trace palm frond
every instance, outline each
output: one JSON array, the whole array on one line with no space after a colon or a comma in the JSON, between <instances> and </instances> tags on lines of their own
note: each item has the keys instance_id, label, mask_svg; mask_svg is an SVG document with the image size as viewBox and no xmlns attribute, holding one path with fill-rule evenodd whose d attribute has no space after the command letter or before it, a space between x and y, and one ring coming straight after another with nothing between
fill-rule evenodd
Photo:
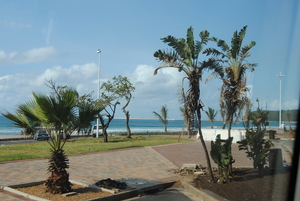
<instances>
[{"instance_id":1,"label":"palm frond","mask_svg":"<svg viewBox=\"0 0 300 201\"><path fill-rule=\"evenodd\" d=\"M229 52L230 50L229 46L228 45L225 41L220 39L217 43L217 46L220 47L223 52Z\"/></svg>"},{"instance_id":2,"label":"palm frond","mask_svg":"<svg viewBox=\"0 0 300 201\"><path fill-rule=\"evenodd\" d=\"M236 59L238 56L240 52L241 46L242 48L242 43L246 33L247 26L245 26L240 30L239 34L237 31L234 32L231 43L231 52L230 50L232 58Z\"/></svg>"},{"instance_id":3,"label":"palm frond","mask_svg":"<svg viewBox=\"0 0 300 201\"><path fill-rule=\"evenodd\" d=\"M211 55L217 57L221 56L219 57L223 58L227 57L227 55L220 51L214 48L206 48L203 52L203 54L207 54L205 55L207 56Z\"/></svg>"},{"instance_id":4,"label":"palm frond","mask_svg":"<svg viewBox=\"0 0 300 201\"><path fill-rule=\"evenodd\" d=\"M191 26L187 31L187 37L186 35L187 39L187 45L189 49L188 51L190 52L193 58L194 58L195 54L194 50L195 51L194 45L195 47L194 40L193 29Z\"/></svg>"},{"instance_id":5,"label":"palm frond","mask_svg":"<svg viewBox=\"0 0 300 201\"><path fill-rule=\"evenodd\" d=\"M164 123L164 124L168 122L167 118L168 120L168 110L166 105L164 105L163 107L162 105L161 112L162 116Z\"/></svg>"},{"instance_id":6,"label":"palm frond","mask_svg":"<svg viewBox=\"0 0 300 201\"><path fill-rule=\"evenodd\" d=\"M201 31L199 35L201 39L201 41L196 41L195 45L194 58L194 59L198 59L198 57L200 53L203 49L204 45L206 45L209 40L213 40L216 38L210 39L209 37L210 33L206 30L202 31Z\"/></svg>"},{"instance_id":7,"label":"palm frond","mask_svg":"<svg viewBox=\"0 0 300 201\"><path fill-rule=\"evenodd\" d=\"M154 111L152 112L161 122L163 119L163 117L158 113Z\"/></svg>"},{"instance_id":8,"label":"palm frond","mask_svg":"<svg viewBox=\"0 0 300 201\"><path fill-rule=\"evenodd\" d=\"M183 61L180 57L179 54L175 51L171 51L159 50L154 53L154 57L158 58L156 59L164 63L168 63L173 65L174 64L175 66L182 65Z\"/></svg>"},{"instance_id":9,"label":"palm frond","mask_svg":"<svg viewBox=\"0 0 300 201\"><path fill-rule=\"evenodd\" d=\"M252 41L248 44L243 46L241 50L241 53L242 55L247 53L250 49L256 45L256 42L254 41Z\"/></svg>"}]
</instances>

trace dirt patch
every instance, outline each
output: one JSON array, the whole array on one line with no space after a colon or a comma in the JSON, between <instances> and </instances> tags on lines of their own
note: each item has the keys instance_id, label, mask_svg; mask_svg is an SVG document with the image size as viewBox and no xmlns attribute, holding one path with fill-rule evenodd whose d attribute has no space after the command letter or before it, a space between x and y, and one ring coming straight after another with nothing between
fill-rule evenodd
<instances>
[{"instance_id":1,"label":"dirt patch","mask_svg":"<svg viewBox=\"0 0 300 201\"><path fill-rule=\"evenodd\" d=\"M271 201L287 200L288 190L290 175L290 168L285 168L281 170L275 170L265 169L265 173L263 177L258 177L257 169L249 168L236 168L232 170L234 174L230 182L225 184L215 183L211 182L209 175L202 175L194 176L194 180L192 184L199 189L206 189L211 191L231 201L250 200Z\"/></svg>"},{"instance_id":2,"label":"dirt patch","mask_svg":"<svg viewBox=\"0 0 300 201\"><path fill-rule=\"evenodd\" d=\"M94 188L85 187L75 184L72 185L72 192L77 192L77 194L69 197L64 197L60 194L52 194L48 192L45 192L45 188L43 184L39 184L41 185L32 186L28 187L16 188L16 190L32 195L42 198L54 201L75 201L73 200L79 201L83 201L91 199L103 197L107 196L112 195L111 193L104 191L98 190Z\"/></svg>"}]
</instances>

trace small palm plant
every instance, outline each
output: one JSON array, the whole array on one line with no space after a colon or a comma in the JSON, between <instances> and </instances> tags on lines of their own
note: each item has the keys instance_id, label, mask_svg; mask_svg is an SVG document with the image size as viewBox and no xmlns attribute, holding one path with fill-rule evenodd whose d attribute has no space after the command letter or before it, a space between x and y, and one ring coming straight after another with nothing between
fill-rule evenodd
<instances>
[{"instance_id":1,"label":"small palm plant","mask_svg":"<svg viewBox=\"0 0 300 201\"><path fill-rule=\"evenodd\" d=\"M66 141L62 142L61 143L61 138L59 133L54 133L56 134L52 135L52 140L47 142L50 144L51 148L50 150L51 154L50 159L49 157L49 162L47 171L51 173L51 176L46 180L44 184L46 187L46 191L55 194L60 194L68 192L70 192L72 184L69 181L69 175L66 169L69 168L69 161L63 149L64 146Z\"/></svg>"},{"instance_id":2,"label":"small palm plant","mask_svg":"<svg viewBox=\"0 0 300 201\"><path fill-rule=\"evenodd\" d=\"M90 122L94 121L104 107L96 103L99 101L94 101L90 99L90 95L86 95L79 97L76 90L65 87L56 87L54 83L50 83L54 92L51 96L33 93L33 99L24 103L19 105L15 114L8 112L2 115L13 121L16 126L23 128L27 134L31 134L36 130L42 127L47 129L51 135L51 141L49 141L51 154L49 158L49 165L47 171L51 173L50 177L45 182L46 191L55 194L59 194L69 192L72 184L69 181L69 175L66 170L69 166L69 161L63 149L64 145L65 145L67 133L72 133L72 131L76 129L79 133L81 129L85 129L90 126Z\"/></svg>"},{"instance_id":3,"label":"small palm plant","mask_svg":"<svg viewBox=\"0 0 300 201\"><path fill-rule=\"evenodd\" d=\"M161 111L161 115L154 111L153 112L154 115L159 118L159 120L164 126L164 132L167 133L167 129L168 119L167 121L168 115L168 110L166 105L164 105L163 107L162 105Z\"/></svg>"},{"instance_id":4,"label":"small palm plant","mask_svg":"<svg viewBox=\"0 0 300 201\"><path fill-rule=\"evenodd\" d=\"M51 147L50 150L51 154L49 158L49 165L47 170L51 173L50 177L45 181L46 192L47 191L54 194L60 194L68 192L71 190L71 184L69 181L69 175L66 170L69 166L67 157L64 152L63 147L66 142L61 142L61 131L65 140L66 133L69 126L71 122L74 122L76 111L75 107L78 94L76 90L68 89L58 97L33 93L34 99L24 104L19 107L26 116L31 119L38 119L41 125L45 125L52 128L54 134L51 134L52 139L49 143Z\"/></svg>"}]
</instances>

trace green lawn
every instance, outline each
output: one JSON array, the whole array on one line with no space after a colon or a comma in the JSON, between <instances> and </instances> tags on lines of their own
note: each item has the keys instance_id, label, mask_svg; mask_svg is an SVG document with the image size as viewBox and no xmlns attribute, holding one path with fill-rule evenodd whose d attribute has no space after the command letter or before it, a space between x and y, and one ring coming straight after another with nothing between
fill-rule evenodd
<instances>
[{"instance_id":1,"label":"green lawn","mask_svg":"<svg viewBox=\"0 0 300 201\"><path fill-rule=\"evenodd\" d=\"M118 149L126 148L131 147L140 147L160 145L167 144L178 143L178 138L153 136L148 137L144 136L138 136L134 135L132 139L127 139L124 137L110 137L108 143L103 143L103 138L96 138L82 139L71 142L66 142L64 147L65 153L69 156L73 154L80 154ZM24 159L47 158L50 154L50 145L45 140L45 142L10 145L0 146L0 162L4 161L8 161ZM181 139L180 143L192 142L195 140L185 139Z\"/></svg>"}]
</instances>

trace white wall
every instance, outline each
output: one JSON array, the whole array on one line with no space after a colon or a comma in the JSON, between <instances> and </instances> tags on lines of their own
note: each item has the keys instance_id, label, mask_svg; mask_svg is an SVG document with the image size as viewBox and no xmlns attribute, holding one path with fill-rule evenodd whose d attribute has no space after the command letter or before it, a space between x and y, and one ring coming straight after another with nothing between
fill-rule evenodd
<instances>
[{"instance_id":1,"label":"white wall","mask_svg":"<svg viewBox=\"0 0 300 201\"><path fill-rule=\"evenodd\" d=\"M228 137L228 130L226 129L202 129L202 133L205 141L215 141L217 135L219 134L221 135L221 139L227 139ZM233 139L232 143L236 143L238 141L245 139L246 133L246 131L244 130L231 130L231 135L233 138ZM197 139L199 135L200 134L197 134Z\"/></svg>"}]
</instances>

